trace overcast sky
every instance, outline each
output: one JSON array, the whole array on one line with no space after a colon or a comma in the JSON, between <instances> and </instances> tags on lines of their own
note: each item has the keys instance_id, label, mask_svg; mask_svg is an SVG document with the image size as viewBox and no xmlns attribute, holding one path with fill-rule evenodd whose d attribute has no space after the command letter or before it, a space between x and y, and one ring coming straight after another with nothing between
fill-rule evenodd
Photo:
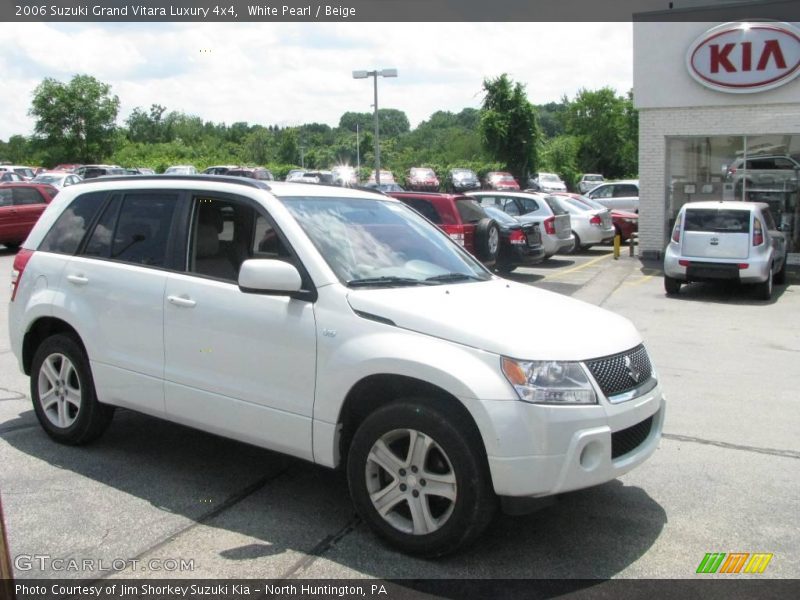
<instances>
[{"instance_id":1,"label":"overcast sky","mask_svg":"<svg viewBox=\"0 0 800 600\"><path fill-rule=\"evenodd\" d=\"M372 80L353 80L352 70L396 67L398 79L379 79L379 106L405 111L413 127L438 110L459 111L466 107L480 107L482 79L506 73L525 84L530 101L537 104L573 97L580 88L595 89L608 85L624 95L632 86L632 23L617 23L252 23L161 24L157 23L0 23L0 71L2 79L0 139L32 133L33 120L28 116L33 90L47 76L67 83L74 74L89 74L108 84L120 100L119 124L123 124L132 109L157 103L213 122L292 125L319 121L334 126L345 111L369 112L373 99Z\"/></svg>"}]
</instances>

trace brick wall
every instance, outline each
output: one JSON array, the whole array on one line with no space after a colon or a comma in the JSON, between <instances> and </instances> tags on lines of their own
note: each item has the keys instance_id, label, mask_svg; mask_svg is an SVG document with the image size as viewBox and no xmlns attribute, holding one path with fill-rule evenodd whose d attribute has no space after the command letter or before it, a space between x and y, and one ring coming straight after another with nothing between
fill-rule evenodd
<instances>
[{"instance_id":1,"label":"brick wall","mask_svg":"<svg viewBox=\"0 0 800 600\"><path fill-rule=\"evenodd\" d=\"M645 108L639 109L639 169L640 191L639 246L640 257L660 257L665 245L666 235L667 188L666 175L666 136L691 136L789 134L800 135L800 103L717 107Z\"/></svg>"}]
</instances>

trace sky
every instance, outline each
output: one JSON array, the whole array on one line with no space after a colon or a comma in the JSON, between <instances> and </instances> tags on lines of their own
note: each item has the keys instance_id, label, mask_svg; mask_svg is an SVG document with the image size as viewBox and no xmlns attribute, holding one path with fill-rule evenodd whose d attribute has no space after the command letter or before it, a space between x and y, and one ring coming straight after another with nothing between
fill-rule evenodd
<instances>
[{"instance_id":1,"label":"sky","mask_svg":"<svg viewBox=\"0 0 800 600\"><path fill-rule=\"evenodd\" d=\"M89 74L109 85L121 101L118 122L121 126L134 108L157 104L214 122L291 126L314 122L336 126L343 112L372 112L373 80L353 80L351 71L396 68L399 78L379 78L379 107L404 110L414 128L437 110L457 112L467 107L479 108L482 98L482 81L504 73L525 85L529 100L536 105L574 96L582 88L593 90L608 85L622 95L632 88L633 23L344 23L0 23L0 72L2 76L0 139L31 134L35 122L28 114L34 89L46 76L66 83L76 74Z\"/></svg>"}]
</instances>

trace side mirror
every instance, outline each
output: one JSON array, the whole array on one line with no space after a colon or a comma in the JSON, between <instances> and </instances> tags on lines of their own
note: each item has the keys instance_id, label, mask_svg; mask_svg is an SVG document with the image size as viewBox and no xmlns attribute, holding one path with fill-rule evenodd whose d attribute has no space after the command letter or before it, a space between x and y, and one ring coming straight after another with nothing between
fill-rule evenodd
<instances>
[{"instance_id":1,"label":"side mirror","mask_svg":"<svg viewBox=\"0 0 800 600\"><path fill-rule=\"evenodd\" d=\"M238 284L241 290L245 292L284 295L290 295L301 291L302 283L300 274L295 266L280 260L266 259L250 259L243 262L239 271Z\"/></svg>"}]
</instances>

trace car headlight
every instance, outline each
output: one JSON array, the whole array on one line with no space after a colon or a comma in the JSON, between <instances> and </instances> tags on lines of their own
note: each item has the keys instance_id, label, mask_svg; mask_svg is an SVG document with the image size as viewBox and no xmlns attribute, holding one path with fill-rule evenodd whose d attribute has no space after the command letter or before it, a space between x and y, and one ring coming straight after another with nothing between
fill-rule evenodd
<instances>
[{"instance_id":1,"label":"car headlight","mask_svg":"<svg viewBox=\"0 0 800 600\"><path fill-rule=\"evenodd\" d=\"M550 361L519 361L502 357L502 370L522 401L539 404L569 405L597 404L597 398L591 383L580 362Z\"/></svg>"}]
</instances>

